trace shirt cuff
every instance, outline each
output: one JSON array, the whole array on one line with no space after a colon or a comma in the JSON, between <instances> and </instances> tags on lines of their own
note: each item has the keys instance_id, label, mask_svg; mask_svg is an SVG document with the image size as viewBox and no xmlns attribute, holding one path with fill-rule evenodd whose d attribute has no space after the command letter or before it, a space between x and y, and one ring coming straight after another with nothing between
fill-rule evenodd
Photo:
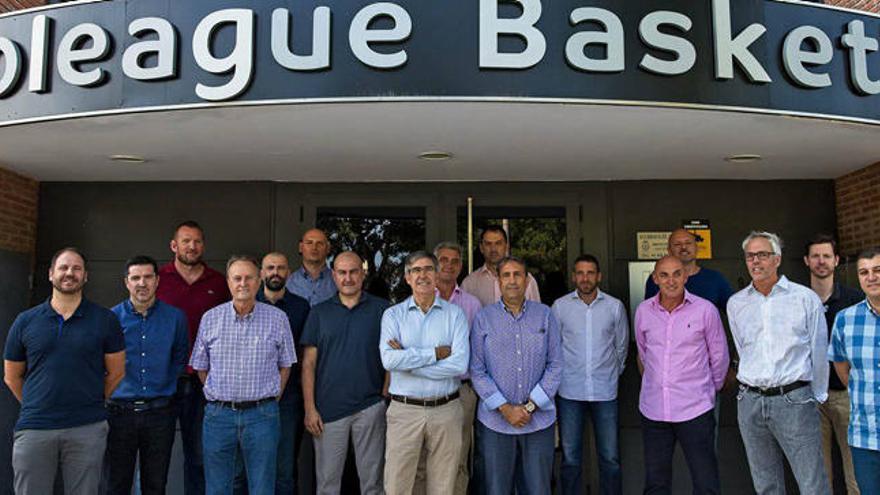
<instances>
[{"instance_id":1,"label":"shirt cuff","mask_svg":"<svg viewBox=\"0 0 880 495\"><path fill-rule=\"evenodd\" d=\"M507 402L504 396L499 392L497 392L491 396L485 401L486 407L490 410L496 410Z\"/></svg>"},{"instance_id":2,"label":"shirt cuff","mask_svg":"<svg viewBox=\"0 0 880 495\"><path fill-rule=\"evenodd\" d=\"M553 403L552 401L538 384L534 387L530 393L530 399L537 405L539 409L546 410L553 410Z\"/></svg>"}]
</instances>

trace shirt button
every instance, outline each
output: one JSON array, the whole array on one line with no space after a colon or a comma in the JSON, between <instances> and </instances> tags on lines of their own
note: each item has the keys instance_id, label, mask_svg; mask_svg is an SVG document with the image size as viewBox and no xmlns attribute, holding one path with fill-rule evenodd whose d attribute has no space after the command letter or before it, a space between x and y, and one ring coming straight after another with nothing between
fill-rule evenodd
<instances>
[{"instance_id":1,"label":"shirt button","mask_svg":"<svg viewBox=\"0 0 880 495\"><path fill-rule=\"evenodd\" d=\"M141 355L142 357L145 356L145 353L142 353Z\"/></svg>"},{"instance_id":2,"label":"shirt button","mask_svg":"<svg viewBox=\"0 0 880 495\"><path fill-rule=\"evenodd\" d=\"M520 384L519 383L518 388L522 388L522 385ZM879 386L878 388L880 388Z\"/></svg>"},{"instance_id":3,"label":"shirt button","mask_svg":"<svg viewBox=\"0 0 880 495\"><path fill-rule=\"evenodd\" d=\"M517 368L517 371L521 372L522 370L522 368Z\"/></svg>"},{"instance_id":4,"label":"shirt button","mask_svg":"<svg viewBox=\"0 0 880 495\"><path fill-rule=\"evenodd\" d=\"M141 373L145 373L145 369L143 369L142 368Z\"/></svg>"}]
</instances>

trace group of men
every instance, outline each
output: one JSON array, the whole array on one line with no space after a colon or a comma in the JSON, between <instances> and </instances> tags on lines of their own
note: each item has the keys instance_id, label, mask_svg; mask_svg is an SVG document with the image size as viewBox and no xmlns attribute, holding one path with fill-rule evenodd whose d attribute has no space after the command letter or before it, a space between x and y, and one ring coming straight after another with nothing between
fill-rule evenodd
<instances>
[{"instance_id":1,"label":"group of men","mask_svg":"<svg viewBox=\"0 0 880 495\"><path fill-rule=\"evenodd\" d=\"M204 264L204 231L192 220L178 225L169 244L175 259L161 268L149 257L137 256L126 262L123 276L129 297L109 311L83 298L87 259L75 248L61 249L50 262L51 296L46 302L19 315L9 332L4 356L5 382L22 404L12 447L16 494L50 494L59 467L67 494L130 493L138 463L141 492L164 494L177 421L183 441L185 494L296 494L299 451L306 430L312 438L317 494L339 494L348 450L353 449L362 494L485 493L496 495L550 493L557 424L562 452L561 493L583 493L583 444L588 418L595 432L601 494L623 492L618 439L618 381L626 364L630 332L624 303L599 289L602 276L597 257L578 256L571 275L575 290L548 306L541 304L536 282L521 259L510 256L507 232L497 225L482 230L479 245L486 264L458 284L464 252L451 241L406 257L403 275L413 295L395 305L364 291L365 265L359 254L343 250L328 267L329 242L325 232L311 228L298 244L304 265L293 272L284 253L229 258L225 276ZM811 272L811 290L780 275L781 241L773 233L752 232L741 245L752 283L735 294L720 273L697 265L695 236L683 229L670 234L668 255L657 262L633 325L642 382L639 404L644 444L645 494L670 494L674 445L682 444L696 494L721 492L716 452L718 393L738 380L738 419L756 491L760 494L784 493L783 456L788 458L802 493L829 493L831 437L838 439L850 493L880 493L880 461L874 369L880 367L880 251L869 251L858 258L858 277L867 299L833 281L838 259L833 238L821 237L808 244L805 260ZM726 314L736 352L732 360L722 316ZM828 385L832 360L839 379Z\"/></svg>"}]
</instances>

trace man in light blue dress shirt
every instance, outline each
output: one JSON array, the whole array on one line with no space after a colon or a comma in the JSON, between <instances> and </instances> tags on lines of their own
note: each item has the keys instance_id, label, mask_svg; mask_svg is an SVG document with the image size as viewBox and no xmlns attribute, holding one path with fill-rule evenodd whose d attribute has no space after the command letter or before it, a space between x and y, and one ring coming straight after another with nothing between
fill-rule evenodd
<instances>
[{"instance_id":1,"label":"man in light blue dress shirt","mask_svg":"<svg viewBox=\"0 0 880 495\"><path fill-rule=\"evenodd\" d=\"M563 358L562 379L558 392L557 405L563 458L561 470L562 494L584 494L582 474L583 450L583 437L587 419L591 420L595 432L600 478L600 492L604 495L620 494L622 489L618 439L618 405L617 401L618 379L624 369L628 348L628 325L626 311L621 301L599 290L598 285L601 280L599 262L594 256L587 254L576 258L572 278L577 290L556 300L552 307L552 313L559 323L562 337Z\"/></svg>"},{"instance_id":2,"label":"man in light blue dress shirt","mask_svg":"<svg viewBox=\"0 0 880 495\"><path fill-rule=\"evenodd\" d=\"M460 377L467 369L470 350L468 338L468 320L461 308L438 297L436 290L437 259L432 255L419 250L408 256L405 262L405 278L414 293L411 297L387 310L383 316L381 338L379 344L383 366L391 373L390 393L392 401L387 413L386 460L384 477L386 495L404 495L412 492L420 456L425 452L428 495L453 494L461 450L463 414L459 393Z\"/></svg>"},{"instance_id":3,"label":"man in light blue dress shirt","mask_svg":"<svg viewBox=\"0 0 880 495\"><path fill-rule=\"evenodd\" d=\"M315 228L305 232L299 244L299 251L302 257L303 265L288 277L286 287L288 291L307 300L312 307L333 297L337 290L333 277L332 271L327 264L330 246L327 236L322 230Z\"/></svg>"}]
</instances>

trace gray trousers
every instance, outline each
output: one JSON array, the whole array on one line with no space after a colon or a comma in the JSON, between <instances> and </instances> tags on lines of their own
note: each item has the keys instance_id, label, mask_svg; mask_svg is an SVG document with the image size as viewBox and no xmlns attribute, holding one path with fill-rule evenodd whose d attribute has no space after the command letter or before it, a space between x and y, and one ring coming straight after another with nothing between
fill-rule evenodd
<instances>
[{"instance_id":1,"label":"gray trousers","mask_svg":"<svg viewBox=\"0 0 880 495\"><path fill-rule=\"evenodd\" d=\"M829 495L830 491L824 467L818 409L810 387L806 386L783 395L766 397L740 387L738 398L738 421L748 460L755 490L758 495L785 495L785 489L783 456L788 459L802 495Z\"/></svg>"},{"instance_id":2,"label":"gray trousers","mask_svg":"<svg viewBox=\"0 0 880 495\"><path fill-rule=\"evenodd\" d=\"M60 464L64 485L64 495L94 495L98 493L100 484L107 437L109 427L106 421L71 428L50 430L23 430L15 432L12 459L14 474L14 490L16 495L45 495L53 493L53 489L56 473Z\"/></svg>"},{"instance_id":3,"label":"gray trousers","mask_svg":"<svg viewBox=\"0 0 880 495\"><path fill-rule=\"evenodd\" d=\"M336 495L340 493L342 476L350 437L353 445L360 484L360 490L363 495L383 495L383 477L385 446L386 418L386 407L383 401L345 418L325 424L323 433L320 437L314 438L316 473L316 490L318 495Z\"/></svg>"}]
</instances>

